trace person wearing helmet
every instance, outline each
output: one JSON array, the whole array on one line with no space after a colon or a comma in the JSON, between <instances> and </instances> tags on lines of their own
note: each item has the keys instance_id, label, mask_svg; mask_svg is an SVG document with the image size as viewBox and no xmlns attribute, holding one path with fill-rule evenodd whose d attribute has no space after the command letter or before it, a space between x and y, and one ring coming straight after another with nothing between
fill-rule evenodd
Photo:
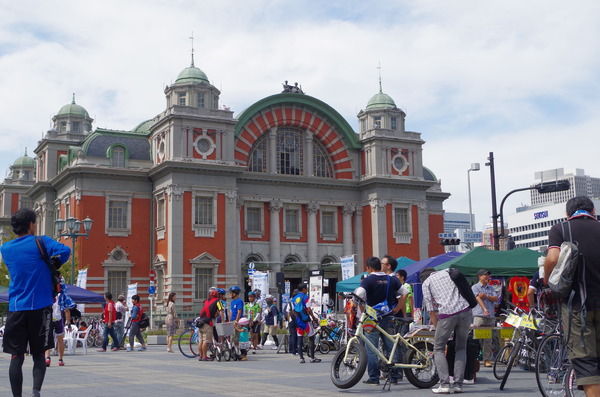
<instances>
[{"instance_id":1,"label":"person wearing helmet","mask_svg":"<svg viewBox=\"0 0 600 397\"><path fill-rule=\"evenodd\" d=\"M248 293L248 298L249 302L245 304L244 309L246 315L250 322L249 325L249 331L253 349L256 350L258 349L258 339L260 331L260 327L262 315L261 314L261 309L259 305L256 301L257 294L253 291Z\"/></svg>"},{"instance_id":2,"label":"person wearing helmet","mask_svg":"<svg viewBox=\"0 0 600 397\"><path fill-rule=\"evenodd\" d=\"M242 316L238 321L234 323L234 329L239 336L239 343L235 346L239 348L241 354L239 359L242 361L247 361L247 352L250 346L249 337L249 326L250 322L248 318Z\"/></svg>"},{"instance_id":3,"label":"person wearing helmet","mask_svg":"<svg viewBox=\"0 0 600 397\"><path fill-rule=\"evenodd\" d=\"M218 288L217 291L219 294L219 298L221 302L223 307L223 311L222 315L224 315L222 318L221 315L217 318L217 322L228 322L229 320L226 298L226 293L225 289L222 288Z\"/></svg>"},{"instance_id":4,"label":"person wearing helmet","mask_svg":"<svg viewBox=\"0 0 600 397\"><path fill-rule=\"evenodd\" d=\"M279 345L278 339L275 333L277 328L278 317L279 311L274 303L274 299L273 295L268 294L265 299L266 301L266 307L263 311L264 325L261 347L264 346L268 336L271 335L275 343L275 346L273 346L273 350L277 350Z\"/></svg>"},{"instance_id":5,"label":"person wearing helmet","mask_svg":"<svg viewBox=\"0 0 600 397\"><path fill-rule=\"evenodd\" d=\"M241 291L241 288L237 286L234 286L229 289L231 300L230 306L231 320L235 323L239 321L242 317L244 308L244 304L243 300L238 297ZM234 325L234 332L232 337L232 341L235 346L239 347L239 340L240 334Z\"/></svg>"},{"instance_id":6,"label":"person wearing helmet","mask_svg":"<svg viewBox=\"0 0 600 397\"><path fill-rule=\"evenodd\" d=\"M204 323L199 328L200 339L199 350L199 361L211 361L214 359L208 357L208 344L212 341L213 335L213 322L219 313L223 316L222 312L223 308L220 300L218 291L216 289L209 291L209 298L204 302L204 306L200 312L200 321Z\"/></svg>"}]
</instances>

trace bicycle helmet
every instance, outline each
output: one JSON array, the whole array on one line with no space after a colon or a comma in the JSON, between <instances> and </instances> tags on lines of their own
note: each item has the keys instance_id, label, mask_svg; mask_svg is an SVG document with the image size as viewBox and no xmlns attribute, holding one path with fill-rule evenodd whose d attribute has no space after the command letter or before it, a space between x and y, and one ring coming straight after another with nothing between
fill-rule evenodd
<instances>
[{"instance_id":1,"label":"bicycle helmet","mask_svg":"<svg viewBox=\"0 0 600 397\"><path fill-rule=\"evenodd\" d=\"M239 294L241 290L241 288L237 286L234 286L230 288L229 291L234 293L238 293Z\"/></svg>"},{"instance_id":2,"label":"bicycle helmet","mask_svg":"<svg viewBox=\"0 0 600 397\"><path fill-rule=\"evenodd\" d=\"M219 294L223 295L227 293L226 292L223 288L218 288L217 290Z\"/></svg>"},{"instance_id":3,"label":"bicycle helmet","mask_svg":"<svg viewBox=\"0 0 600 397\"><path fill-rule=\"evenodd\" d=\"M248 294L248 296L251 296L256 297L256 293L254 291L250 291Z\"/></svg>"},{"instance_id":4,"label":"bicycle helmet","mask_svg":"<svg viewBox=\"0 0 600 397\"><path fill-rule=\"evenodd\" d=\"M245 317L243 317L238 320L238 324L241 326L247 326L249 323L249 319Z\"/></svg>"},{"instance_id":5,"label":"bicycle helmet","mask_svg":"<svg viewBox=\"0 0 600 397\"><path fill-rule=\"evenodd\" d=\"M268 295L267 295L265 299L268 300L274 300L274 296L270 294Z\"/></svg>"},{"instance_id":6,"label":"bicycle helmet","mask_svg":"<svg viewBox=\"0 0 600 397\"><path fill-rule=\"evenodd\" d=\"M216 290L211 290L209 293L209 299L218 298L219 294L217 290L215 289Z\"/></svg>"}]
</instances>

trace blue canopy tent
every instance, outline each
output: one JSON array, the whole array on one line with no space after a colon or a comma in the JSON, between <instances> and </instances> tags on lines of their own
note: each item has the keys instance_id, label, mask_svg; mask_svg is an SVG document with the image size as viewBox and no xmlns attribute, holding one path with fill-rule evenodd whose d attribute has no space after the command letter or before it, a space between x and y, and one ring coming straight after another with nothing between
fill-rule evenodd
<instances>
[{"instance_id":1,"label":"blue canopy tent","mask_svg":"<svg viewBox=\"0 0 600 397\"><path fill-rule=\"evenodd\" d=\"M77 286L68 284L64 284L66 288L66 292L71 299L77 304L84 303L105 303L104 296ZM0 293L0 303L6 303L9 301L8 290Z\"/></svg>"},{"instance_id":2,"label":"blue canopy tent","mask_svg":"<svg viewBox=\"0 0 600 397\"><path fill-rule=\"evenodd\" d=\"M443 254L439 255L415 262L411 264L404 268L407 273L407 277L405 281L411 284L418 283L420 282L419 277L421 270L427 267L435 267L449 261L462 255L462 253L456 252L448 252Z\"/></svg>"},{"instance_id":3,"label":"blue canopy tent","mask_svg":"<svg viewBox=\"0 0 600 397\"><path fill-rule=\"evenodd\" d=\"M401 269L402 269L415 262L416 261L407 257L402 256L402 257L397 258L397 262L398 262L396 270Z\"/></svg>"},{"instance_id":4,"label":"blue canopy tent","mask_svg":"<svg viewBox=\"0 0 600 397\"><path fill-rule=\"evenodd\" d=\"M352 292L357 288L360 286L361 277L368 275L366 271L355 276L342 281L336 283L336 292Z\"/></svg>"}]
</instances>

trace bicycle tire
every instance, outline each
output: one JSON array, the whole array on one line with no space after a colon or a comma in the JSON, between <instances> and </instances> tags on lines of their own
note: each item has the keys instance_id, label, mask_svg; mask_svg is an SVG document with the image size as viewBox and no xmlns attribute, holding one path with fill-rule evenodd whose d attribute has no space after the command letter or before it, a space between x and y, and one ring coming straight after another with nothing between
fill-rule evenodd
<instances>
[{"instance_id":1,"label":"bicycle tire","mask_svg":"<svg viewBox=\"0 0 600 397\"><path fill-rule=\"evenodd\" d=\"M232 353L233 346L229 347L226 343L223 349L223 358L225 361L229 361L231 360L233 356L233 351ZM235 359L234 360L235 362Z\"/></svg>"},{"instance_id":2,"label":"bicycle tire","mask_svg":"<svg viewBox=\"0 0 600 397\"><path fill-rule=\"evenodd\" d=\"M500 390L503 390L512 368L516 359L519 355L522 347L522 343L519 339L515 344L510 354L506 369L500 385Z\"/></svg>"},{"instance_id":3,"label":"bicycle tire","mask_svg":"<svg viewBox=\"0 0 600 397\"><path fill-rule=\"evenodd\" d=\"M493 372L494 376L497 380L502 380L505 373L508 360L513 347L512 344L507 344L500 350L494 362L493 368Z\"/></svg>"},{"instance_id":4,"label":"bicycle tire","mask_svg":"<svg viewBox=\"0 0 600 397\"><path fill-rule=\"evenodd\" d=\"M187 329L181 333L178 339L178 346L180 351L185 357L190 358L194 358L199 355L198 350L198 335L194 329Z\"/></svg>"},{"instance_id":5,"label":"bicycle tire","mask_svg":"<svg viewBox=\"0 0 600 397\"><path fill-rule=\"evenodd\" d=\"M94 347L95 341L95 330L90 330L86 339L86 344L88 348L90 348Z\"/></svg>"},{"instance_id":6,"label":"bicycle tire","mask_svg":"<svg viewBox=\"0 0 600 397\"><path fill-rule=\"evenodd\" d=\"M566 397L585 397L585 393L583 390L579 390L576 385L576 376L573 367L570 365L565 376L564 383L564 389Z\"/></svg>"},{"instance_id":7,"label":"bicycle tire","mask_svg":"<svg viewBox=\"0 0 600 397\"><path fill-rule=\"evenodd\" d=\"M561 335L557 334L552 334L545 337L540 344L536 355L535 364L536 381L540 392L545 397L560 395L564 395L565 392L563 382L568 371L569 365L566 355L566 350Z\"/></svg>"},{"instance_id":8,"label":"bicycle tire","mask_svg":"<svg viewBox=\"0 0 600 397\"><path fill-rule=\"evenodd\" d=\"M318 346L319 352L322 354L327 354L329 353L331 349L329 345L326 341L321 341Z\"/></svg>"},{"instance_id":9,"label":"bicycle tire","mask_svg":"<svg viewBox=\"0 0 600 397\"><path fill-rule=\"evenodd\" d=\"M433 344L424 341L420 341L413 344L414 347L420 352L429 357L429 365L423 368L404 368L404 373L411 384L418 388L430 388L436 385L440 379L435 365L433 353ZM422 359L414 349L408 348L404 362L408 364L423 364Z\"/></svg>"},{"instance_id":10,"label":"bicycle tire","mask_svg":"<svg viewBox=\"0 0 600 397\"><path fill-rule=\"evenodd\" d=\"M103 343L103 340L104 338L102 333L99 329L94 339L94 346L97 347L101 347Z\"/></svg>"},{"instance_id":11,"label":"bicycle tire","mask_svg":"<svg viewBox=\"0 0 600 397\"><path fill-rule=\"evenodd\" d=\"M331 367L331 379L334 385L341 389L347 389L352 387L358 383L362 378L365 372L367 365L367 353L365 347L357 342L353 342L348 349L348 360L343 360L346 354L346 350L341 350L337 352L333 359Z\"/></svg>"}]
</instances>

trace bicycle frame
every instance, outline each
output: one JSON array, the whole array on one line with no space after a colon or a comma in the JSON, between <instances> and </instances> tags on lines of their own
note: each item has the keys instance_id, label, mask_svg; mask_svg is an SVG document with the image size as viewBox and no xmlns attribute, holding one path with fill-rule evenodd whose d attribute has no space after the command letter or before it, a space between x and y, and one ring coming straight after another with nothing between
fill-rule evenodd
<instances>
[{"instance_id":1,"label":"bicycle frame","mask_svg":"<svg viewBox=\"0 0 600 397\"><path fill-rule=\"evenodd\" d=\"M392 335L390 334L380 327L377 321L377 314L373 308L365 304L365 309L360 318L355 335L348 340L344 357L344 361L348 361L348 354L353 343L359 343L359 340L364 342L366 346L374 352L375 352L379 359L388 365L392 365L393 363L394 368L426 368L430 362L430 357L416 348L399 333ZM389 357L384 356L377 347L374 346L365 335L363 331L365 321L368 320L375 321L375 328L380 331L381 335L385 338L393 342L393 346L389 355ZM425 360L423 364L394 363L393 360L396 350L398 347L400 341L407 347L415 351L419 359Z\"/></svg>"}]
</instances>

